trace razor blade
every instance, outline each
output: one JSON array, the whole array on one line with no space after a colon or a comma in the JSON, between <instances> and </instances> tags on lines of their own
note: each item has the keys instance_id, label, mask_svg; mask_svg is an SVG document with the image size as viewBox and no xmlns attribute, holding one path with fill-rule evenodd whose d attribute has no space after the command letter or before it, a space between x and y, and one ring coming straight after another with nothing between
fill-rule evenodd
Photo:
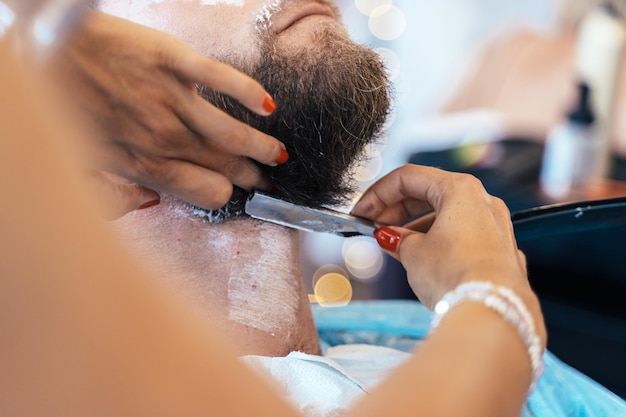
<instances>
[{"instance_id":1,"label":"razor blade","mask_svg":"<svg viewBox=\"0 0 626 417\"><path fill-rule=\"evenodd\" d=\"M314 208L291 203L258 191L253 191L245 204L245 212L251 217L273 223L305 231L314 232L330 233L344 237L362 236L373 236L377 227L375 223L369 220L326 208Z\"/></svg>"}]
</instances>

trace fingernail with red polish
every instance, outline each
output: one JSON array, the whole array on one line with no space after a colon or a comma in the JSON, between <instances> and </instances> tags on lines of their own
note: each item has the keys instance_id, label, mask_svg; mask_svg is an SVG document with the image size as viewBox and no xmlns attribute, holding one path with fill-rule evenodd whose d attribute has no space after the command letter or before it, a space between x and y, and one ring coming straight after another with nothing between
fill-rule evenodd
<instances>
[{"instance_id":1,"label":"fingernail with red polish","mask_svg":"<svg viewBox=\"0 0 626 417\"><path fill-rule=\"evenodd\" d=\"M137 210L141 210L149 208L157 205L160 203L160 199L156 199L154 200L149 201L145 203L144 203L137 208Z\"/></svg>"},{"instance_id":2,"label":"fingernail with red polish","mask_svg":"<svg viewBox=\"0 0 626 417\"><path fill-rule=\"evenodd\" d=\"M268 95L266 95L263 101L263 109L270 114L274 112L276 108L276 104L272 98Z\"/></svg>"},{"instance_id":3,"label":"fingernail with red polish","mask_svg":"<svg viewBox=\"0 0 626 417\"><path fill-rule=\"evenodd\" d=\"M386 226L382 226L375 230L374 235L380 247L388 251L393 252L397 252L401 236L398 232Z\"/></svg>"},{"instance_id":4,"label":"fingernail with red polish","mask_svg":"<svg viewBox=\"0 0 626 417\"><path fill-rule=\"evenodd\" d=\"M276 157L275 163L279 165L287 162L289 158L289 154L288 153L285 149L281 149L281 151L277 158Z\"/></svg>"}]
</instances>

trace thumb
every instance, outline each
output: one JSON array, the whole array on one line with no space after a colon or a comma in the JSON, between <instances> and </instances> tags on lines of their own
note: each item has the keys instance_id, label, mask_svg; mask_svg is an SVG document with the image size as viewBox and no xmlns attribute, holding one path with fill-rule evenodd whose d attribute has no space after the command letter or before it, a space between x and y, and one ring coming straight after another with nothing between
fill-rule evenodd
<instances>
[{"instance_id":1,"label":"thumb","mask_svg":"<svg viewBox=\"0 0 626 417\"><path fill-rule=\"evenodd\" d=\"M93 189L97 190L96 199L98 206L102 208L101 213L106 220L114 220L123 216L131 211L149 208L160 203L160 197L158 193L150 189L138 184L130 182L120 177L100 171L91 171L89 176L92 183L94 183Z\"/></svg>"},{"instance_id":2,"label":"thumb","mask_svg":"<svg viewBox=\"0 0 626 417\"><path fill-rule=\"evenodd\" d=\"M414 239L420 237L423 233L402 227L392 226L381 226L374 231L374 236L379 246L397 260L400 260L400 249L403 242L409 238Z\"/></svg>"}]
</instances>

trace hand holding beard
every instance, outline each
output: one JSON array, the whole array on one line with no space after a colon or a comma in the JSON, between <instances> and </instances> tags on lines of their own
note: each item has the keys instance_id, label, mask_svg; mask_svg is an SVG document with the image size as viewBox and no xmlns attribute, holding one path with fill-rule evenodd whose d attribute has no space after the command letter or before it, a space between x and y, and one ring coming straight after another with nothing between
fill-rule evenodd
<instances>
[{"instance_id":1,"label":"hand holding beard","mask_svg":"<svg viewBox=\"0 0 626 417\"><path fill-rule=\"evenodd\" d=\"M276 105L264 88L250 77L222 63L204 57L170 35L104 13L89 11L85 20L53 59L51 67L64 87L75 97L80 111L102 134L88 138L83 145L89 151L91 168L99 169L119 175L151 189L166 192L203 207L220 208L231 197L233 184L246 189L270 187L252 159L271 166L285 161L288 156L279 141L231 117L199 97L196 90L196 83L204 84L231 96L256 113L265 116L273 112Z\"/></svg>"},{"instance_id":2,"label":"hand holding beard","mask_svg":"<svg viewBox=\"0 0 626 417\"><path fill-rule=\"evenodd\" d=\"M284 199L298 204L316 207L341 204L349 201L354 193L353 169L365 156L366 147L378 139L387 117L390 105L390 87L384 66L376 53L350 39L346 32L334 25L321 25L306 48L289 49L278 44L275 37L268 35L261 38L261 61L256 63L228 61L230 64L257 79L271 92L278 104L276 112L267 117L259 117L231 98L207 88L201 88L201 95L236 118L280 140L285 145L290 157L286 163L274 167L259 164L259 168L272 183L275 192ZM216 222L242 214L246 191L236 189L233 197L227 206L206 216L207 220Z\"/></svg>"}]
</instances>

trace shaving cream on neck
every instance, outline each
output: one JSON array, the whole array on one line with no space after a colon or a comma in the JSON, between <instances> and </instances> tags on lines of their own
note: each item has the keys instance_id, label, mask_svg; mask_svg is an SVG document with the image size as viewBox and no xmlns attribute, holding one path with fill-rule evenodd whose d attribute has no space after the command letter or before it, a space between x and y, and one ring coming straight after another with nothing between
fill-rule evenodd
<instances>
[{"instance_id":1,"label":"shaving cream on neck","mask_svg":"<svg viewBox=\"0 0 626 417\"><path fill-rule=\"evenodd\" d=\"M295 262L289 261L297 257L297 246L295 249L291 231L287 231L273 225L259 224L254 228L253 232L245 235L244 240L239 242L237 251L233 254L235 258L231 261L228 281L229 319L265 332L276 332L281 329L293 327L296 323L301 291L300 287L301 283ZM245 253L253 256L241 255Z\"/></svg>"}]
</instances>

